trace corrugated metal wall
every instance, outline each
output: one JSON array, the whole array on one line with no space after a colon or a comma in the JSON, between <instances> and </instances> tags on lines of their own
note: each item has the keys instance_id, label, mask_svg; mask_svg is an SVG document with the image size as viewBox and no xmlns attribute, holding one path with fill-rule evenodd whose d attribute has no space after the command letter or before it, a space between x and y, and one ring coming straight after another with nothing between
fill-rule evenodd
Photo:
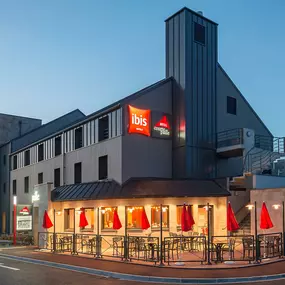
<instances>
[{"instance_id":1,"label":"corrugated metal wall","mask_svg":"<svg viewBox=\"0 0 285 285\"><path fill-rule=\"evenodd\" d=\"M216 132L216 106L217 102L216 91L217 46L217 25L196 14L187 9L185 9L166 21L166 77L174 76L178 84L174 89L173 106L174 123L173 160L174 177L211 177L215 176L215 152L213 144ZM206 40L205 45L203 45L194 41L194 22L205 26L205 36Z\"/></svg>"}]
</instances>

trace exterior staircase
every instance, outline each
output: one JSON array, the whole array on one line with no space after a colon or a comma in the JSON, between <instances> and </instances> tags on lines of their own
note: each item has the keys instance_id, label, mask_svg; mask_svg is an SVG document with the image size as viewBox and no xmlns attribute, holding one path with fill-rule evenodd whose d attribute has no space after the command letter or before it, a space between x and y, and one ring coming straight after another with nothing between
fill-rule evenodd
<instances>
[{"instance_id":1,"label":"exterior staircase","mask_svg":"<svg viewBox=\"0 0 285 285\"><path fill-rule=\"evenodd\" d=\"M240 229L236 232L236 235L251 235L251 216L249 212L248 215L243 219L239 225L240 225Z\"/></svg>"}]
</instances>

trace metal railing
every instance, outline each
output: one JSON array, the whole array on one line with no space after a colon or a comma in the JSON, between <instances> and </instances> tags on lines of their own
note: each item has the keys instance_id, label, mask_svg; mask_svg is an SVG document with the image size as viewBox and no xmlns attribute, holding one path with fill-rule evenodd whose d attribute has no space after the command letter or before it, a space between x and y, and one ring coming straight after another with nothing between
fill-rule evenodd
<instances>
[{"instance_id":1,"label":"metal railing","mask_svg":"<svg viewBox=\"0 0 285 285\"><path fill-rule=\"evenodd\" d=\"M199 262L201 263L206 262L207 258L206 251L206 236L177 236L175 237L168 237L164 238L163 247L163 260L169 264L175 262L183 261L184 262Z\"/></svg>"},{"instance_id":2,"label":"metal railing","mask_svg":"<svg viewBox=\"0 0 285 285\"><path fill-rule=\"evenodd\" d=\"M227 147L230 146L243 144L243 129L241 128L237 129L233 129L224 131L217 133L217 139L216 137L217 143L216 141L217 148Z\"/></svg>"},{"instance_id":3,"label":"metal railing","mask_svg":"<svg viewBox=\"0 0 285 285\"><path fill-rule=\"evenodd\" d=\"M227 261L247 261L249 262L254 261L255 257L254 235L237 235L235 236L212 236L211 241L211 261L214 261L215 263Z\"/></svg>"},{"instance_id":4,"label":"metal railing","mask_svg":"<svg viewBox=\"0 0 285 285\"><path fill-rule=\"evenodd\" d=\"M129 261L136 260L143 262L161 263L163 262L169 265L178 262L198 262L202 264L208 261L208 265L211 261L215 263L229 261L243 261L250 262L267 258L274 258L283 256L283 233L259 234L257 237L255 246L255 239L253 235L211 236L208 247L207 237L203 235L198 236L177 236L165 237L161 243L159 237L141 236L129 236L82 234L58 233L40 232L38 236L38 248L60 253L67 252L74 254L82 254L91 255L97 258L111 258ZM162 254L160 256L160 249Z\"/></svg>"},{"instance_id":5,"label":"metal railing","mask_svg":"<svg viewBox=\"0 0 285 285\"><path fill-rule=\"evenodd\" d=\"M269 258L280 257L283 255L283 241L282 236L283 236L281 232L276 233L264 234L259 234L257 237L257 242L258 240L257 247L257 256L259 260L265 259Z\"/></svg>"}]
</instances>

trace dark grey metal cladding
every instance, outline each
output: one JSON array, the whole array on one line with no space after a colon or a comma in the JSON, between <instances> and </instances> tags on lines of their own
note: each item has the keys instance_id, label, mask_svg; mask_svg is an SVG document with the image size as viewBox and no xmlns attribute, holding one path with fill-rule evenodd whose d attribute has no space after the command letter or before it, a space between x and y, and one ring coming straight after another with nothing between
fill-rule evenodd
<instances>
[{"instance_id":1,"label":"dark grey metal cladding","mask_svg":"<svg viewBox=\"0 0 285 285\"><path fill-rule=\"evenodd\" d=\"M217 25L214 23L186 9L177 14L166 21L166 76L173 76L177 82L177 86L173 91L173 114L174 124L173 147L174 177L213 177L215 174L215 149L214 145L216 130L216 106L217 102L216 91L217 46ZM195 21L205 27L205 33L206 43L203 45L194 41L194 25ZM185 169L180 168L185 164ZM180 148L185 148L184 152ZM185 160L184 164L181 160Z\"/></svg>"}]
</instances>

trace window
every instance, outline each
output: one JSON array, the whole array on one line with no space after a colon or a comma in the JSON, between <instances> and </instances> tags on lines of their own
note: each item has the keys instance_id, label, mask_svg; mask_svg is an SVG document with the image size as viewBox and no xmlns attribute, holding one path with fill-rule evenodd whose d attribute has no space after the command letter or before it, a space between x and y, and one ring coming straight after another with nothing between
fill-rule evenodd
<instances>
[{"instance_id":1,"label":"window","mask_svg":"<svg viewBox=\"0 0 285 285\"><path fill-rule=\"evenodd\" d=\"M28 176L24 178L24 191L25 193L29 193L29 177Z\"/></svg>"},{"instance_id":2,"label":"window","mask_svg":"<svg viewBox=\"0 0 285 285\"><path fill-rule=\"evenodd\" d=\"M81 162L79 163L74 164L74 182L75 184L80 183L81 183L82 179L81 166Z\"/></svg>"},{"instance_id":3,"label":"window","mask_svg":"<svg viewBox=\"0 0 285 285\"><path fill-rule=\"evenodd\" d=\"M198 232L206 235L208 234L207 221L208 212L206 211L208 210L206 205L198 205L198 220L196 224L197 224ZM213 212L213 206L210 205L210 214L209 212L210 218L210 235L212 235L214 227Z\"/></svg>"},{"instance_id":4,"label":"window","mask_svg":"<svg viewBox=\"0 0 285 285\"><path fill-rule=\"evenodd\" d=\"M109 119L108 115L106 116L105 116L99 119L99 124L98 122L99 128L99 133L98 131L99 137L99 141L101 141L109 138Z\"/></svg>"},{"instance_id":5,"label":"window","mask_svg":"<svg viewBox=\"0 0 285 285\"><path fill-rule=\"evenodd\" d=\"M154 229L160 229L160 206L152 206L151 209L151 228ZM162 206L162 227L166 229L167 228L169 227L169 206Z\"/></svg>"},{"instance_id":6,"label":"window","mask_svg":"<svg viewBox=\"0 0 285 285\"><path fill-rule=\"evenodd\" d=\"M99 168L99 175L98 173L99 179L100 180L107 179L108 177L108 156L107 155L99 157L99 165L98 170Z\"/></svg>"},{"instance_id":7,"label":"window","mask_svg":"<svg viewBox=\"0 0 285 285\"><path fill-rule=\"evenodd\" d=\"M24 156L24 166L26 166L30 165L30 150L26 150L28 151L25 151Z\"/></svg>"},{"instance_id":8,"label":"window","mask_svg":"<svg viewBox=\"0 0 285 285\"><path fill-rule=\"evenodd\" d=\"M6 183L3 183L3 192L5 195L6 191Z\"/></svg>"},{"instance_id":9,"label":"window","mask_svg":"<svg viewBox=\"0 0 285 285\"><path fill-rule=\"evenodd\" d=\"M75 209L65 209L64 212L64 230L67 231L73 231L74 229L75 212Z\"/></svg>"},{"instance_id":10,"label":"window","mask_svg":"<svg viewBox=\"0 0 285 285\"><path fill-rule=\"evenodd\" d=\"M4 155L3 158L3 165L6 165L6 155Z\"/></svg>"},{"instance_id":11,"label":"window","mask_svg":"<svg viewBox=\"0 0 285 285\"><path fill-rule=\"evenodd\" d=\"M82 228L81 229L81 230L92 231L94 230L94 208L83 208L84 212L85 210L85 215L88 222L88 225L86 227Z\"/></svg>"},{"instance_id":12,"label":"window","mask_svg":"<svg viewBox=\"0 0 285 285\"><path fill-rule=\"evenodd\" d=\"M127 207L127 228L132 229L141 229L142 224L141 223L142 213L144 209L144 207Z\"/></svg>"},{"instance_id":13,"label":"window","mask_svg":"<svg viewBox=\"0 0 285 285\"><path fill-rule=\"evenodd\" d=\"M60 178L60 168L56 168L58 169L54 169L54 186L55 188L60 186L61 185L60 181L61 183Z\"/></svg>"},{"instance_id":14,"label":"window","mask_svg":"<svg viewBox=\"0 0 285 285\"><path fill-rule=\"evenodd\" d=\"M15 180L13 180L12 187L13 194L14 196L17 195L17 181Z\"/></svg>"},{"instance_id":15,"label":"window","mask_svg":"<svg viewBox=\"0 0 285 285\"><path fill-rule=\"evenodd\" d=\"M39 146L38 144L38 162L45 160L44 159L44 144L40 144Z\"/></svg>"},{"instance_id":16,"label":"window","mask_svg":"<svg viewBox=\"0 0 285 285\"><path fill-rule=\"evenodd\" d=\"M17 168L17 155L14 155L13 158L13 170L16 170Z\"/></svg>"},{"instance_id":17,"label":"window","mask_svg":"<svg viewBox=\"0 0 285 285\"><path fill-rule=\"evenodd\" d=\"M55 138L55 156L61 155L61 136L59 136Z\"/></svg>"},{"instance_id":18,"label":"window","mask_svg":"<svg viewBox=\"0 0 285 285\"><path fill-rule=\"evenodd\" d=\"M195 22L194 25L194 40L199 43L205 45L205 28L204 26L199 24Z\"/></svg>"},{"instance_id":19,"label":"window","mask_svg":"<svg viewBox=\"0 0 285 285\"><path fill-rule=\"evenodd\" d=\"M81 148L83 145L83 129L81 126L79 129L78 127L75 131L75 149Z\"/></svg>"},{"instance_id":20,"label":"window","mask_svg":"<svg viewBox=\"0 0 285 285\"><path fill-rule=\"evenodd\" d=\"M228 96L227 97L227 113L234 115L236 115L236 110L237 112L236 108L237 110L236 98L235 98Z\"/></svg>"},{"instance_id":21,"label":"window","mask_svg":"<svg viewBox=\"0 0 285 285\"><path fill-rule=\"evenodd\" d=\"M179 205L176 207L177 219L177 228L180 229L181 227L181 220L183 205ZM191 211L192 217L193 215L193 207L194 206L190 205ZM188 211L188 206L186 208Z\"/></svg>"},{"instance_id":22,"label":"window","mask_svg":"<svg viewBox=\"0 0 285 285\"><path fill-rule=\"evenodd\" d=\"M104 207L102 208L101 209L101 221L102 229L113 229L113 224L114 212L116 208L114 207Z\"/></svg>"},{"instance_id":23,"label":"window","mask_svg":"<svg viewBox=\"0 0 285 285\"><path fill-rule=\"evenodd\" d=\"M42 184L43 182L43 173L38 173L38 184Z\"/></svg>"}]
</instances>

